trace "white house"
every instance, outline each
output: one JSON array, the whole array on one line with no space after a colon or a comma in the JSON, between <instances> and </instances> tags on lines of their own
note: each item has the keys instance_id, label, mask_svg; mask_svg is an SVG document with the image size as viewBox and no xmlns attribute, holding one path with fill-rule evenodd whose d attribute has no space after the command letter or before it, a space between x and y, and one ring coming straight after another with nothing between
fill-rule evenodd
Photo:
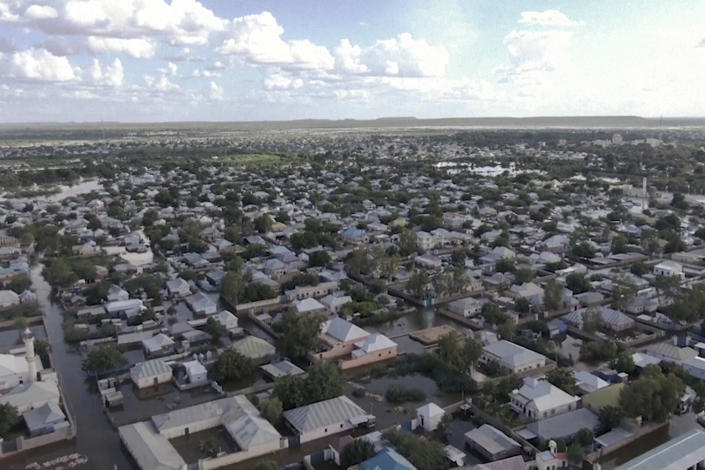
<instances>
[{"instance_id":1,"label":"white house","mask_svg":"<svg viewBox=\"0 0 705 470\"><path fill-rule=\"evenodd\" d=\"M30 373L26 356L17 356L9 354L0 354L0 390L6 390L28 381ZM34 359L35 365L35 370L42 370L42 363L37 355Z\"/></svg>"},{"instance_id":2,"label":"white house","mask_svg":"<svg viewBox=\"0 0 705 470\"><path fill-rule=\"evenodd\" d=\"M467 318L474 316L480 313L482 308L483 303L479 300L471 297L455 300L447 304L447 308L452 312L457 314L462 315Z\"/></svg>"},{"instance_id":3,"label":"white house","mask_svg":"<svg viewBox=\"0 0 705 470\"><path fill-rule=\"evenodd\" d=\"M481 362L485 363L493 361L515 373L522 372L533 369L542 367L546 365L546 357L542 355L514 343L505 340L502 340L489 344L483 347L483 352L480 359Z\"/></svg>"},{"instance_id":4,"label":"white house","mask_svg":"<svg viewBox=\"0 0 705 470\"><path fill-rule=\"evenodd\" d=\"M510 406L517 413L533 419L542 419L576 409L580 400L577 396L572 396L545 380L541 380L531 377L525 377L524 384L519 390L514 390L510 395Z\"/></svg>"},{"instance_id":5,"label":"white house","mask_svg":"<svg viewBox=\"0 0 705 470\"><path fill-rule=\"evenodd\" d=\"M368 413L346 396L342 395L338 397L289 410L283 413L284 418L293 431L298 435L301 443L312 441L330 435L339 433L353 429L368 420Z\"/></svg>"},{"instance_id":6,"label":"white house","mask_svg":"<svg viewBox=\"0 0 705 470\"><path fill-rule=\"evenodd\" d=\"M10 290L0 290L0 309L9 308L17 305L20 303L20 299L18 295L14 291Z\"/></svg>"},{"instance_id":7,"label":"white house","mask_svg":"<svg viewBox=\"0 0 705 470\"><path fill-rule=\"evenodd\" d=\"M683 266L679 263L675 261L669 260L665 260L660 262L654 266L653 271L656 276L672 277L676 277L682 280L685 279L685 274L683 271Z\"/></svg>"},{"instance_id":8,"label":"white house","mask_svg":"<svg viewBox=\"0 0 705 470\"><path fill-rule=\"evenodd\" d=\"M192 360L183 363L188 379L190 384L204 384L208 381L207 376L207 370L203 364L197 360Z\"/></svg>"},{"instance_id":9,"label":"white house","mask_svg":"<svg viewBox=\"0 0 705 470\"><path fill-rule=\"evenodd\" d=\"M432 402L430 402L416 409L417 419L421 427L430 432L436 430L445 413L445 411L439 406Z\"/></svg>"},{"instance_id":10,"label":"white house","mask_svg":"<svg viewBox=\"0 0 705 470\"><path fill-rule=\"evenodd\" d=\"M168 293L170 298L184 297L189 296L191 292L190 287L187 281L180 277L170 280L166 284Z\"/></svg>"},{"instance_id":11,"label":"white house","mask_svg":"<svg viewBox=\"0 0 705 470\"><path fill-rule=\"evenodd\" d=\"M130 370L130 376L134 384L140 389L157 385L171 381L172 377L172 370L162 359L154 359L135 364Z\"/></svg>"}]
</instances>

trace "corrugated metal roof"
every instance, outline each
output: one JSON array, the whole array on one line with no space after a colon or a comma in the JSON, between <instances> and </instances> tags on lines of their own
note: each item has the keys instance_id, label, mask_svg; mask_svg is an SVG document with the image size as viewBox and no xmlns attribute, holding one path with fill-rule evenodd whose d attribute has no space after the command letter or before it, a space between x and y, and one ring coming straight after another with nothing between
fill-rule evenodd
<instances>
[{"instance_id":1,"label":"corrugated metal roof","mask_svg":"<svg viewBox=\"0 0 705 470\"><path fill-rule=\"evenodd\" d=\"M303 433L333 425L345 422L353 418L368 415L365 411L346 396L339 397L330 399L297 408L284 412L284 417L298 432Z\"/></svg>"}]
</instances>

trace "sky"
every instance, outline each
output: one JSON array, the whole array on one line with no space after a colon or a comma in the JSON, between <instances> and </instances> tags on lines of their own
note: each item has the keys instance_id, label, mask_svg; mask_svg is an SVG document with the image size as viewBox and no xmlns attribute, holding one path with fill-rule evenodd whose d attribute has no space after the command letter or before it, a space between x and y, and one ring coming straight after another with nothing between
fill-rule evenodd
<instances>
[{"instance_id":1,"label":"sky","mask_svg":"<svg viewBox=\"0 0 705 470\"><path fill-rule=\"evenodd\" d=\"M370 118L401 116L424 118L499 116L628 115L676 117L705 115L705 2L701 0L595 0L591 1L401 0L0 0L0 122L99 121L228 121Z\"/></svg>"}]
</instances>

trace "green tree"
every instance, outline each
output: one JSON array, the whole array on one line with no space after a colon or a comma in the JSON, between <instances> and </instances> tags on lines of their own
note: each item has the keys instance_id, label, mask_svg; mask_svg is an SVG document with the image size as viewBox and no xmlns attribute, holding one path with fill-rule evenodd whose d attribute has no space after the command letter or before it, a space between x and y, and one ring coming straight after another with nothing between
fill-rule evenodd
<instances>
[{"instance_id":1,"label":"green tree","mask_svg":"<svg viewBox=\"0 0 705 470\"><path fill-rule=\"evenodd\" d=\"M345 381L337 365L328 361L322 360L317 362L310 368L306 377L296 376L288 376L277 380L274 389L274 395L280 399L285 410L336 397L343 394Z\"/></svg>"},{"instance_id":2,"label":"green tree","mask_svg":"<svg viewBox=\"0 0 705 470\"><path fill-rule=\"evenodd\" d=\"M620 352L615 360L613 367L619 372L623 372L632 375L635 371L635 365L631 351L625 350Z\"/></svg>"},{"instance_id":3,"label":"green tree","mask_svg":"<svg viewBox=\"0 0 705 470\"><path fill-rule=\"evenodd\" d=\"M229 381L235 381L250 377L255 373L256 367L253 360L241 354L233 348L227 348L222 352L213 365L209 373L213 379L220 382Z\"/></svg>"},{"instance_id":4,"label":"green tree","mask_svg":"<svg viewBox=\"0 0 705 470\"><path fill-rule=\"evenodd\" d=\"M585 458L585 452L583 447L575 440L567 449L567 453L568 461L573 465L578 466L582 463Z\"/></svg>"},{"instance_id":5,"label":"green tree","mask_svg":"<svg viewBox=\"0 0 705 470\"><path fill-rule=\"evenodd\" d=\"M534 272L531 268L523 267L516 270L515 275L515 279L516 283L522 283L531 282L534 278Z\"/></svg>"},{"instance_id":6,"label":"green tree","mask_svg":"<svg viewBox=\"0 0 705 470\"><path fill-rule=\"evenodd\" d=\"M258 463L254 468L254 470L280 470L280 467L278 463L272 460L265 460L263 461Z\"/></svg>"},{"instance_id":7,"label":"green tree","mask_svg":"<svg viewBox=\"0 0 705 470\"><path fill-rule=\"evenodd\" d=\"M329 264L331 260L330 256L328 252L324 250L318 250L310 253L309 258L309 266L316 267L323 267Z\"/></svg>"},{"instance_id":8,"label":"green tree","mask_svg":"<svg viewBox=\"0 0 705 470\"><path fill-rule=\"evenodd\" d=\"M612 292L612 305L619 310L623 310L636 295L638 291L637 286L630 281L624 278L616 279Z\"/></svg>"},{"instance_id":9,"label":"green tree","mask_svg":"<svg viewBox=\"0 0 705 470\"><path fill-rule=\"evenodd\" d=\"M631 417L642 416L646 421L663 422L668 419L671 413L676 407L684 389L684 383L673 373L665 375L658 366L651 365L646 367L642 375L637 379L625 385L620 394L619 405L626 416Z\"/></svg>"},{"instance_id":10,"label":"green tree","mask_svg":"<svg viewBox=\"0 0 705 470\"><path fill-rule=\"evenodd\" d=\"M305 358L309 352L317 350L320 344L320 333L321 325L325 319L323 315L299 315L290 310L283 313L281 321L274 324L274 329L279 333L278 344L279 350L287 357L294 359Z\"/></svg>"},{"instance_id":11,"label":"green tree","mask_svg":"<svg viewBox=\"0 0 705 470\"><path fill-rule=\"evenodd\" d=\"M237 304L247 285L247 282L240 271L228 271L221 282L220 293L224 299L226 299L229 303L234 305Z\"/></svg>"},{"instance_id":12,"label":"green tree","mask_svg":"<svg viewBox=\"0 0 705 470\"><path fill-rule=\"evenodd\" d=\"M7 402L6 404L0 404L0 438L5 438L13 428L19 424L20 420L20 416L16 408Z\"/></svg>"},{"instance_id":13,"label":"green tree","mask_svg":"<svg viewBox=\"0 0 705 470\"><path fill-rule=\"evenodd\" d=\"M549 311L553 311L557 310L561 307L562 303L563 288L558 282L554 281L549 281L546 285L544 289L544 307Z\"/></svg>"},{"instance_id":14,"label":"green tree","mask_svg":"<svg viewBox=\"0 0 705 470\"><path fill-rule=\"evenodd\" d=\"M610 430L620 425L623 413L620 407L612 405L606 405L601 408L598 413L600 422L605 429Z\"/></svg>"},{"instance_id":15,"label":"green tree","mask_svg":"<svg viewBox=\"0 0 705 470\"><path fill-rule=\"evenodd\" d=\"M94 349L89 352L86 358L83 362L83 369L92 374L97 374L115 369L125 363L126 361L117 345L110 343Z\"/></svg>"},{"instance_id":16,"label":"green tree","mask_svg":"<svg viewBox=\"0 0 705 470\"><path fill-rule=\"evenodd\" d=\"M409 432L398 430L393 430L385 433L384 436L398 451L402 455L408 459L418 470L436 470L444 467L446 456L444 447L440 442L432 440L424 440Z\"/></svg>"},{"instance_id":17,"label":"green tree","mask_svg":"<svg viewBox=\"0 0 705 470\"><path fill-rule=\"evenodd\" d=\"M273 221L271 217L267 214L263 214L254 220L254 226L256 230L260 233L265 233L270 231L273 225Z\"/></svg>"},{"instance_id":18,"label":"green tree","mask_svg":"<svg viewBox=\"0 0 705 470\"><path fill-rule=\"evenodd\" d=\"M213 317L209 317L206 322L203 329L212 336L215 341L219 341L221 337L225 335L227 332L226 328L218 321Z\"/></svg>"},{"instance_id":19,"label":"green tree","mask_svg":"<svg viewBox=\"0 0 705 470\"><path fill-rule=\"evenodd\" d=\"M547 379L550 383L571 395L575 395L577 392L577 387L575 377L573 376L572 369L566 368L558 368L548 372L546 375Z\"/></svg>"},{"instance_id":20,"label":"green tree","mask_svg":"<svg viewBox=\"0 0 705 470\"><path fill-rule=\"evenodd\" d=\"M579 444L583 446L587 446L591 445L594 439L594 433L591 429L587 428L583 428L578 431L576 438Z\"/></svg>"},{"instance_id":21,"label":"green tree","mask_svg":"<svg viewBox=\"0 0 705 470\"><path fill-rule=\"evenodd\" d=\"M274 397L263 399L260 404L260 409L262 416L266 419L271 423L275 425L280 422L283 410L283 406L281 401L278 397L274 396Z\"/></svg>"},{"instance_id":22,"label":"green tree","mask_svg":"<svg viewBox=\"0 0 705 470\"><path fill-rule=\"evenodd\" d=\"M403 229L399 235L399 251L400 255L405 257L410 255L416 252L417 246L417 235L415 231L411 229Z\"/></svg>"},{"instance_id":23,"label":"green tree","mask_svg":"<svg viewBox=\"0 0 705 470\"><path fill-rule=\"evenodd\" d=\"M584 274L580 273L570 273L566 278L566 287L570 290L575 294L583 293L591 290L591 286L589 281Z\"/></svg>"},{"instance_id":24,"label":"green tree","mask_svg":"<svg viewBox=\"0 0 705 470\"><path fill-rule=\"evenodd\" d=\"M376 452L373 444L369 441L365 439L356 439L344 447L341 453L340 458L341 463L340 468L346 469L353 465L357 465L366 460L374 456Z\"/></svg>"},{"instance_id":25,"label":"green tree","mask_svg":"<svg viewBox=\"0 0 705 470\"><path fill-rule=\"evenodd\" d=\"M415 271L411 276L407 284L407 289L417 298L421 299L425 297L426 290L429 283L429 274L425 271Z\"/></svg>"}]
</instances>

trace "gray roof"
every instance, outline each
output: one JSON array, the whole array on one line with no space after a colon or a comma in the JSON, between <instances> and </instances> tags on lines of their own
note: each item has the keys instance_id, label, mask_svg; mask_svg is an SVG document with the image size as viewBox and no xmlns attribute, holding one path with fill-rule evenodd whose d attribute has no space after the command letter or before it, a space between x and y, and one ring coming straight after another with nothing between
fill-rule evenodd
<instances>
[{"instance_id":1,"label":"gray roof","mask_svg":"<svg viewBox=\"0 0 705 470\"><path fill-rule=\"evenodd\" d=\"M339 317L335 317L323 324L322 329L325 334L341 342L355 341L368 337L369 333L363 329L346 320Z\"/></svg>"},{"instance_id":2,"label":"gray roof","mask_svg":"<svg viewBox=\"0 0 705 470\"><path fill-rule=\"evenodd\" d=\"M58 405L52 402L48 402L48 403L27 412L22 415L26 424L28 429L32 431L39 429L46 425L66 420L66 416Z\"/></svg>"},{"instance_id":3,"label":"gray roof","mask_svg":"<svg viewBox=\"0 0 705 470\"><path fill-rule=\"evenodd\" d=\"M496 428L488 424L483 425L466 433L465 436L467 440L471 441L474 445L483 449L490 455L495 455L509 451L514 448L519 448L520 444Z\"/></svg>"},{"instance_id":4,"label":"gray roof","mask_svg":"<svg viewBox=\"0 0 705 470\"><path fill-rule=\"evenodd\" d=\"M271 376L275 378L286 376L303 374L304 370L287 360L277 362L263 365L264 366L259 367L266 372Z\"/></svg>"},{"instance_id":5,"label":"gray roof","mask_svg":"<svg viewBox=\"0 0 705 470\"><path fill-rule=\"evenodd\" d=\"M141 362L134 365L130 374L137 378L148 378L157 376L163 374L172 372L171 368L161 359L152 360Z\"/></svg>"},{"instance_id":6,"label":"gray roof","mask_svg":"<svg viewBox=\"0 0 705 470\"><path fill-rule=\"evenodd\" d=\"M494 343L489 344L483 348L487 352L500 358L502 361L515 367L520 367L524 365L532 363L546 357L542 355L514 343L505 340L501 340Z\"/></svg>"},{"instance_id":7,"label":"gray roof","mask_svg":"<svg viewBox=\"0 0 705 470\"><path fill-rule=\"evenodd\" d=\"M186 463L169 441L155 430L153 425L149 422L145 421L123 426L119 428L120 437L127 448L140 467L144 469L165 470L180 470L186 467Z\"/></svg>"},{"instance_id":8,"label":"gray roof","mask_svg":"<svg viewBox=\"0 0 705 470\"><path fill-rule=\"evenodd\" d=\"M526 427L543 440L566 438L571 437L584 428L595 430L599 427L600 422L598 416L593 412L586 408L581 408L549 418L531 423Z\"/></svg>"},{"instance_id":9,"label":"gray roof","mask_svg":"<svg viewBox=\"0 0 705 470\"><path fill-rule=\"evenodd\" d=\"M616 470L678 470L687 468L705 459L705 432L698 429L693 429L667 442L616 468Z\"/></svg>"},{"instance_id":10,"label":"gray roof","mask_svg":"<svg viewBox=\"0 0 705 470\"><path fill-rule=\"evenodd\" d=\"M276 352L276 348L265 340L254 336L249 336L233 343L232 347L241 354L250 358L256 359L272 355Z\"/></svg>"},{"instance_id":11,"label":"gray roof","mask_svg":"<svg viewBox=\"0 0 705 470\"><path fill-rule=\"evenodd\" d=\"M284 412L285 419L300 433L308 432L347 421L351 419L368 415L365 411L346 396L345 395L304 406Z\"/></svg>"}]
</instances>

